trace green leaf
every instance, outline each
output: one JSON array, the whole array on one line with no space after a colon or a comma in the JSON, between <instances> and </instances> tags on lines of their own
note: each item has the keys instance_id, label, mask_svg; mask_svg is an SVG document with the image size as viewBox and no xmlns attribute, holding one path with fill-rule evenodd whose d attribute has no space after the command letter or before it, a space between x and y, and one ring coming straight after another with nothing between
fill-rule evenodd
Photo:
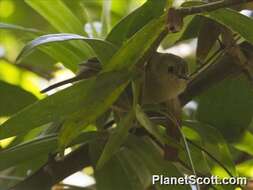
<instances>
[{"instance_id":1,"label":"green leaf","mask_svg":"<svg viewBox=\"0 0 253 190\"><path fill-rule=\"evenodd\" d=\"M163 175L167 177L181 177L184 175L178 171L178 170L171 162L164 160L162 153L162 152L158 146L151 140L147 137L142 138L134 136L129 136L129 138L126 146L137 156L141 159L143 163L148 169L152 175ZM161 190L184 190L189 189L189 186L183 185L172 185L174 186L167 185L155 184L156 189Z\"/></svg>"},{"instance_id":2,"label":"green leaf","mask_svg":"<svg viewBox=\"0 0 253 190\"><path fill-rule=\"evenodd\" d=\"M160 1L154 0L148 0L147 2L124 18L116 25L108 35L106 39L111 42L120 46L127 40L132 36L145 25L153 19L157 18L163 14L166 3L166 0L158 0Z\"/></svg>"},{"instance_id":3,"label":"green leaf","mask_svg":"<svg viewBox=\"0 0 253 190\"><path fill-rule=\"evenodd\" d=\"M109 137L108 141L105 146L103 151L97 164L97 169L101 169L107 161L109 161L116 152L118 151L120 147L124 142L127 138L128 134L128 130L132 127L133 117L134 116L133 111L132 111L128 113L128 115L123 118L118 125L115 130Z\"/></svg>"},{"instance_id":4,"label":"green leaf","mask_svg":"<svg viewBox=\"0 0 253 190\"><path fill-rule=\"evenodd\" d=\"M104 41L95 39L91 39L75 34L69 34L61 33L59 34L53 34L41 36L33 40L26 45L21 52L17 58L17 62L21 61L22 59L34 50L34 48L50 43L57 42L62 42L72 40L81 40L87 43L87 45L91 46L93 50L96 54L101 62L103 63L107 63L116 50L116 49L111 43Z\"/></svg>"},{"instance_id":5,"label":"green leaf","mask_svg":"<svg viewBox=\"0 0 253 190\"><path fill-rule=\"evenodd\" d=\"M84 55L78 51L70 44L64 43L66 44L59 44L53 43L55 44L51 44L39 48L40 50L48 55L53 59L64 64L66 67L74 72L76 72L78 63L92 56L88 54ZM20 26L7 24L3 23L4 24L0 25L0 29L12 30L23 31L22 35L27 34L28 39L33 39L39 35L42 35L43 33L39 31L37 32L32 31L36 29L24 28ZM39 62L44 60L43 59L38 61L39 60L33 61L30 57L25 60L25 63L30 62L34 63L35 64ZM35 67L43 67L43 71L45 67L45 65L50 65L52 61L51 59L50 61L46 61L41 65Z\"/></svg>"},{"instance_id":6,"label":"green leaf","mask_svg":"<svg viewBox=\"0 0 253 190\"><path fill-rule=\"evenodd\" d=\"M149 171L147 166L143 163L142 158L137 155L132 151L129 149L125 148L123 152L122 150L120 153L120 162L121 162L123 167L130 172L128 176L133 176L134 179L130 181L133 182L134 182L138 184L140 183L140 187L146 189L150 186L151 182L151 177L152 173ZM134 174L136 175L133 175Z\"/></svg>"},{"instance_id":7,"label":"green leaf","mask_svg":"<svg viewBox=\"0 0 253 190\"><path fill-rule=\"evenodd\" d=\"M30 131L32 129L40 126L47 123L57 120L62 120L66 119L75 118L77 122L82 121L85 114L85 122L90 123L94 121L97 117L107 110L110 105L115 101L126 85L129 78L129 73L124 71L125 72L110 72L101 74L97 77L82 81L73 85L73 86L56 93L37 102L27 107L16 114L0 126L0 139L6 138L12 136L18 135L24 132Z\"/></svg>"},{"instance_id":8,"label":"green leaf","mask_svg":"<svg viewBox=\"0 0 253 190\"><path fill-rule=\"evenodd\" d=\"M46 155L54 150L56 150L57 146L57 142L55 134L50 136L47 136L40 139L41 138L22 144L18 145L6 150L0 152L0 170L2 170L21 163L26 161L27 159L31 158L38 157L44 154Z\"/></svg>"},{"instance_id":9,"label":"green leaf","mask_svg":"<svg viewBox=\"0 0 253 190\"><path fill-rule=\"evenodd\" d=\"M4 23L0 22L0 29L5 29L17 31L26 32L35 34L40 35L38 34L42 34L45 33L41 31L33 28L28 28L13 24L8 23Z\"/></svg>"},{"instance_id":10,"label":"green leaf","mask_svg":"<svg viewBox=\"0 0 253 190\"><path fill-rule=\"evenodd\" d=\"M164 15L160 18L152 21L141 30L134 35L125 45L116 52L104 68L104 72L96 78L94 78L80 82L67 89L64 90L44 99L28 107L15 115L4 123L0 128L0 138L5 138L16 135L52 121L58 119L66 119L66 118L75 120L79 125L92 122L108 108L118 97L128 83L129 74L126 70L117 73L105 72L112 70L129 69L141 59L147 52L164 29L165 25L165 19L166 15ZM85 121L83 121L83 115L87 115Z\"/></svg>"},{"instance_id":11,"label":"green leaf","mask_svg":"<svg viewBox=\"0 0 253 190\"><path fill-rule=\"evenodd\" d=\"M244 15L243 15L240 13L231 9L220 9L209 13L204 16L206 16L224 25L233 31L239 33L243 38L251 43L253 43L253 35L249 35L253 33L253 19Z\"/></svg>"},{"instance_id":12,"label":"green leaf","mask_svg":"<svg viewBox=\"0 0 253 190\"><path fill-rule=\"evenodd\" d=\"M35 0L37 1L31 0L25 0L26 3L34 9L40 14L55 28L60 32L74 33L82 35L86 35L83 29L82 23L80 21L64 3L60 0L54 0L53 4L51 0Z\"/></svg>"},{"instance_id":13,"label":"green leaf","mask_svg":"<svg viewBox=\"0 0 253 190\"><path fill-rule=\"evenodd\" d=\"M85 60L93 55L94 54L92 54L85 56L80 55L71 48L70 49L69 44L65 44L53 43L51 44L46 44L48 45L38 47L39 50L45 53L55 60L56 62L60 62L63 63L64 66L74 72L76 72L78 68L78 64ZM34 54L29 54L32 52L28 52L28 54L24 57L22 56L20 61L24 60L24 62L30 58L28 57ZM33 49L29 51L33 51L35 49Z\"/></svg>"},{"instance_id":14,"label":"green leaf","mask_svg":"<svg viewBox=\"0 0 253 190\"><path fill-rule=\"evenodd\" d=\"M213 156L223 164L229 171L233 176L237 176L234 163L227 144L223 137L216 128L213 127L204 123L203 123L196 121L184 121L184 123L182 123L190 129L188 130L192 130L198 133L199 137L201 137L201 143L198 138L192 138L189 136L189 132L185 133L186 137L196 143L201 147L202 147L202 142L206 151L207 150L212 156ZM213 159L212 161L212 165L210 166L220 167L217 163L213 163ZM183 131L185 131L185 127L184 126Z\"/></svg>"},{"instance_id":15,"label":"green leaf","mask_svg":"<svg viewBox=\"0 0 253 190\"><path fill-rule=\"evenodd\" d=\"M30 159L31 158L39 158L39 157L44 155L47 157L50 153L54 153L57 149L58 145L57 140L57 135L49 135L41 137L40 137L34 140L29 141L15 146L5 150L1 151L0 156L0 170L1 170L17 165L26 161ZM99 135L95 132L85 132L87 133L82 133L72 144L72 145L79 144L84 144L91 141L96 139Z\"/></svg>"},{"instance_id":16,"label":"green leaf","mask_svg":"<svg viewBox=\"0 0 253 190\"><path fill-rule=\"evenodd\" d=\"M212 87L198 97L198 107L196 115L197 119L202 122L209 124L213 126L217 129L223 134L225 138L231 141L239 139L240 137L248 127L252 119L253 111L253 92L252 87L250 83L245 76L241 75L233 79L229 78Z\"/></svg>"},{"instance_id":17,"label":"green leaf","mask_svg":"<svg viewBox=\"0 0 253 190\"><path fill-rule=\"evenodd\" d=\"M37 99L34 95L27 91L26 91L18 86L13 85L5 82L4 81L0 81L0 117L3 116L9 116L24 108L26 106L35 102Z\"/></svg>"},{"instance_id":18,"label":"green leaf","mask_svg":"<svg viewBox=\"0 0 253 190\"><path fill-rule=\"evenodd\" d=\"M95 170L96 188L98 190L112 190L116 189L125 190L144 190L141 186L141 184L137 176L133 171L131 167L130 168L126 162L122 163L120 151L119 153L106 163L105 163L104 167L99 170Z\"/></svg>"},{"instance_id":19,"label":"green leaf","mask_svg":"<svg viewBox=\"0 0 253 190\"><path fill-rule=\"evenodd\" d=\"M34 9L46 19L58 32L69 33L77 34L86 36L87 35L85 31L84 30L84 26L81 22L74 14L64 3L62 0L54 0L54 3L51 2L51 0L26 0L25 2ZM91 54L91 51L88 46L77 41L78 42L70 42L72 46L73 46L78 49L78 50L86 59L89 54Z\"/></svg>"},{"instance_id":20,"label":"green leaf","mask_svg":"<svg viewBox=\"0 0 253 190\"><path fill-rule=\"evenodd\" d=\"M246 131L239 141L233 144L233 146L239 150L247 153L253 156L253 135L250 131Z\"/></svg>"},{"instance_id":21,"label":"green leaf","mask_svg":"<svg viewBox=\"0 0 253 190\"><path fill-rule=\"evenodd\" d=\"M237 165L237 169L239 174L241 175L239 176L244 176L249 178L250 179L252 178L253 170L253 159L250 159L246 161Z\"/></svg>"},{"instance_id":22,"label":"green leaf","mask_svg":"<svg viewBox=\"0 0 253 190\"><path fill-rule=\"evenodd\" d=\"M165 144L166 141L165 136L162 135L159 130L158 126L154 125L150 120L146 114L145 114L140 106L141 105L137 105L135 110L136 116L137 119L140 124L151 134L158 140L159 140L160 143Z\"/></svg>"},{"instance_id":23,"label":"green leaf","mask_svg":"<svg viewBox=\"0 0 253 190\"><path fill-rule=\"evenodd\" d=\"M166 14L164 14L164 15L157 19L155 19L151 21L147 24L140 30L133 35L113 56L110 60L108 64L105 66L104 71L108 71L116 69L117 70L123 69L127 69L131 70L133 65L135 64L142 58L146 55L152 46L156 42L160 35L164 32L165 28L166 18Z\"/></svg>"}]
</instances>

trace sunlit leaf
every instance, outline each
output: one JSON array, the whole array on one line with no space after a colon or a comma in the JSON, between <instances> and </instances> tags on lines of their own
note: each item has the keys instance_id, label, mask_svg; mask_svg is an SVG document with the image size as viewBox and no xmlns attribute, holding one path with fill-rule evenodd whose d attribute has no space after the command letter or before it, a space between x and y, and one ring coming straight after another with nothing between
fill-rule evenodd
<instances>
[{"instance_id":1,"label":"sunlit leaf","mask_svg":"<svg viewBox=\"0 0 253 190\"><path fill-rule=\"evenodd\" d=\"M114 53L116 49L115 48L111 43L104 41L95 39L91 39L75 34L69 34L61 33L59 34L52 34L41 36L30 42L25 46L17 58L17 62L20 61L26 56L33 51L36 47L55 42L62 42L72 40L81 40L85 42L92 47L93 50L96 54L102 63L107 63L108 61Z\"/></svg>"},{"instance_id":2,"label":"sunlit leaf","mask_svg":"<svg viewBox=\"0 0 253 190\"><path fill-rule=\"evenodd\" d=\"M0 81L0 116L9 116L24 108L26 106L35 102L37 99L34 95L27 91L26 91L18 86L12 85L3 81Z\"/></svg>"},{"instance_id":3,"label":"sunlit leaf","mask_svg":"<svg viewBox=\"0 0 253 190\"><path fill-rule=\"evenodd\" d=\"M83 29L83 27L80 21L64 3L60 0L54 0L53 4L51 0L35 0L37 1L31 0L25 0L26 3L34 9L40 14L54 27L60 32L74 33L86 35Z\"/></svg>"},{"instance_id":4,"label":"sunlit leaf","mask_svg":"<svg viewBox=\"0 0 253 190\"><path fill-rule=\"evenodd\" d=\"M201 141L194 139L189 139L191 140L201 147L203 142L204 148L206 150L215 158L220 162L223 163L226 168L229 172L230 173L225 175L229 176L231 173L233 176L237 176L237 175L233 161L228 146L226 142L218 130L211 126L197 121L184 121L184 125L188 127L192 130L198 133L201 138ZM211 166L221 167L221 166L209 157L207 156L208 160L211 160L212 165ZM188 139L189 137L189 133L186 133Z\"/></svg>"},{"instance_id":5,"label":"sunlit leaf","mask_svg":"<svg viewBox=\"0 0 253 190\"><path fill-rule=\"evenodd\" d=\"M250 131L246 131L244 135L243 135L239 141L234 144L234 147L241 151L245 152L251 155L253 155L253 135Z\"/></svg>"},{"instance_id":6,"label":"sunlit leaf","mask_svg":"<svg viewBox=\"0 0 253 190\"><path fill-rule=\"evenodd\" d=\"M133 65L137 63L138 61L146 55L152 46L163 32L164 32L165 28L166 19L166 15L164 13L164 15L160 17L157 19L151 21L147 24L140 30L133 35L114 55L106 66L104 71L109 71L115 69L121 69L126 68L131 69Z\"/></svg>"},{"instance_id":7,"label":"sunlit leaf","mask_svg":"<svg viewBox=\"0 0 253 190\"><path fill-rule=\"evenodd\" d=\"M106 39L111 42L118 45L119 46L133 35L151 20L157 18L162 15L163 12L166 4L166 0L158 0L160 1L154 0L148 0L147 2L127 16L120 21L112 30L108 35Z\"/></svg>"}]
</instances>

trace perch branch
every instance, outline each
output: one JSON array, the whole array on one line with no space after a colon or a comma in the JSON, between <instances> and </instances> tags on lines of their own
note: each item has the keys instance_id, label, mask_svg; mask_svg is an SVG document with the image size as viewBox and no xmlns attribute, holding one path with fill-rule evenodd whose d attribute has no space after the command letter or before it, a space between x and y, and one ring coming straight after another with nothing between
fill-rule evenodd
<instances>
[{"instance_id":1,"label":"perch branch","mask_svg":"<svg viewBox=\"0 0 253 190\"><path fill-rule=\"evenodd\" d=\"M252 2L253 0L224 0L220 1L217 1L206 4L196 6L188 7L179 8L178 10L180 11L182 15L189 15L201 13L213 11L222 8L230 7L232 6L245 3Z\"/></svg>"},{"instance_id":2,"label":"perch branch","mask_svg":"<svg viewBox=\"0 0 253 190\"><path fill-rule=\"evenodd\" d=\"M53 160L55 159L50 160L43 166L37 171L26 179L15 186L9 189L10 190L50 190L52 186L70 175L82 169L87 166L91 165L91 162L88 155L88 145L83 145L68 155L62 160Z\"/></svg>"}]
</instances>

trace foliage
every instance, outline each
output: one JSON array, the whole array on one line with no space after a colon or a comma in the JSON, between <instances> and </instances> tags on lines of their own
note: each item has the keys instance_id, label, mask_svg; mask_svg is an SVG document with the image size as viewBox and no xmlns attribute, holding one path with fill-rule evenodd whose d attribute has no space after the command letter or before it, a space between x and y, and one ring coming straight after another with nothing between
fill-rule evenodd
<instances>
[{"instance_id":1,"label":"foliage","mask_svg":"<svg viewBox=\"0 0 253 190\"><path fill-rule=\"evenodd\" d=\"M91 166L94 171L91 175L97 183L89 188L100 190L144 190L153 189L162 190L169 189L182 190L190 189L190 185L177 185L173 186L156 184L152 186L152 175L160 175L177 177L196 173L202 176L218 175L223 177L242 176L253 177L253 173L243 170L247 166L252 172L253 138L252 118L253 112L253 93L252 89L253 63L253 22L252 18L241 13L241 9L251 9L251 3L201 12L184 16L184 24L177 33L171 33L167 28L168 21L167 17L172 5L176 6L177 1L163 0L132 1L104 0L91 1L85 0L0 0L0 189L35 189L45 189L57 184L73 173ZM190 80L187 89L179 97L183 105L179 139L166 130L168 123L173 126L173 117L164 110L164 105L142 105L142 87L143 67L158 48L159 51L176 53L187 61L190 72ZM57 89L45 95L40 93L42 86L49 86L47 80L52 82L59 73L75 73L92 58L96 58L101 65L101 70L95 75L74 83L70 87ZM78 151L87 148L84 159L65 170L53 165L69 163L71 159L79 160ZM163 157L167 146L178 151L177 160L168 160ZM186 9L206 3L201 2L187 1L178 10ZM209 186L199 187L205 189L233 189L237 186ZM50 183L46 179L50 172L42 172L49 167L56 176ZM153 118L153 112L165 122L157 123ZM189 47L190 52L183 52L180 47ZM197 44L195 57L194 53L195 47L191 44ZM79 187L68 187L74 189ZM70 154L65 153L70 150Z\"/></svg>"}]
</instances>

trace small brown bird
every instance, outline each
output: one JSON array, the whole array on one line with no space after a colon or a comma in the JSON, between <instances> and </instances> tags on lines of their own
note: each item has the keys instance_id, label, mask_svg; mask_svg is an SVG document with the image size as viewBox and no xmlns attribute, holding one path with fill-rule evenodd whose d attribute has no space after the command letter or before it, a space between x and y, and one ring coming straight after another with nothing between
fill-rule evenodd
<instances>
[{"instance_id":1,"label":"small brown bird","mask_svg":"<svg viewBox=\"0 0 253 190\"><path fill-rule=\"evenodd\" d=\"M156 121L157 125L158 124L164 125L166 127L167 135L179 142L181 137L180 131L181 121L181 116L182 108L178 96L184 91L187 86L188 72L187 62L185 60L178 56L171 54L155 53L151 58L145 67L144 78L143 92L142 97L143 104L158 104L162 103L166 111L165 111L169 117L164 121ZM165 159L173 161L177 160L178 156L178 149L166 144L164 148L164 155Z\"/></svg>"},{"instance_id":2,"label":"small brown bird","mask_svg":"<svg viewBox=\"0 0 253 190\"><path fill-rule=\"evenodd\" d=\"M187 83L187 79L188 69L186 61L180 57L172 54L162 53L155 53L151 58L147 64L145 69L145 73L143 89L143 103L150 104L155 104L159 103L164 102L171 99L177 98L177 96L185 90Z\"/></svg>"}]
</instances>

